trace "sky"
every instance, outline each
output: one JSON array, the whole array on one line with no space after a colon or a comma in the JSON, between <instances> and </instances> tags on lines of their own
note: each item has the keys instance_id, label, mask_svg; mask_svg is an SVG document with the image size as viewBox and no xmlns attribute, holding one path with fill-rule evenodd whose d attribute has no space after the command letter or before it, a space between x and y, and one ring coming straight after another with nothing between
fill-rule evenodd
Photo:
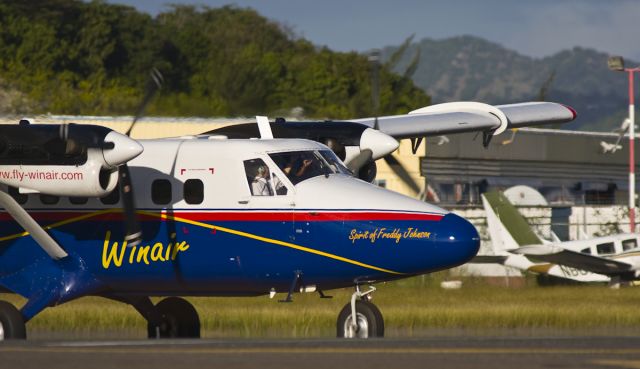
<instances>
[{"instance_id":1,"label":"sky","mask_svg":"<svg viewBox=\"0 0 640 369\"><path fill-rule=\"evenodd\" d=\"M613 55L621 55L629 59L640 60L640 0L539 0L531 1L509 0L272 0L121 0L107 0L107 2L130 5L154 15L169 8L165 4L186 4L218 7L229 4L253 8L263 15L286 25L294 30L295 34L336 51L363 51L399 44L411 34L415 34L415 41L424 38L440 39L462 35L471 35L481 37L528 56L542 57L577 46L591 48Z\"/></svg>"}]
</instances>

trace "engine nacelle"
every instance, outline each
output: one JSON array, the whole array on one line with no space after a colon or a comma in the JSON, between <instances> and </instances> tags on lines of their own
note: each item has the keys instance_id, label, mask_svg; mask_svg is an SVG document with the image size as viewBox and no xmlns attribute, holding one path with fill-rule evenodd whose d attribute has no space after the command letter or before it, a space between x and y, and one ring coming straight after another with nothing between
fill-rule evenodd
<instances>
[{"instance_id":1,"label":"engine nacelle","mask_svg":"<svg viewBox=\"0 0 640 369\"><path fill-rule=\"evenodd\" d=\"M81 165L0 165L0 183L32 192L36 192L60 196L73 196L102 197L114 190L118 181L118 171L116 167L105 166L102 150L98 149L87 149L87 161Z\"/></svg>"},{"instance_id":2,"label":"engine nacelle","mask_svg":"<svg viewBox=\"0 0 640 369\"><path fill-rule=\"evenodd\" d=\"M139 155L143 150L142 145L129 137L102 126L68 124L58 125L22 125L0 127L0 183L23 189L23 192L37 192L52 195L98 197L108 195L118 183L118 166L123 164Z\"/></svg>"}]
</instances>

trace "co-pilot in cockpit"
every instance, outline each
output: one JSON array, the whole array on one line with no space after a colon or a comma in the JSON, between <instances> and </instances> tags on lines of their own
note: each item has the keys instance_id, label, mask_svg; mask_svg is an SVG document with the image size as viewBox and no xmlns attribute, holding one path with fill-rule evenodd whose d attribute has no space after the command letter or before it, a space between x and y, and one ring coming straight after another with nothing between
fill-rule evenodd
<instances>
[{"instance_id":1,"label":"co-pilot in cockpit","mask_svg":"<svg viewBox=\"0 0 640 369\"><path fill-rule=\"evenodd\" d=\"M321 175L338 174L345 174L350 175L349 171L331 151L327 150L321 151L293 151L268 154L271 158L293 184L295 185L307 179Z\"/></svg>"}]
</instances>

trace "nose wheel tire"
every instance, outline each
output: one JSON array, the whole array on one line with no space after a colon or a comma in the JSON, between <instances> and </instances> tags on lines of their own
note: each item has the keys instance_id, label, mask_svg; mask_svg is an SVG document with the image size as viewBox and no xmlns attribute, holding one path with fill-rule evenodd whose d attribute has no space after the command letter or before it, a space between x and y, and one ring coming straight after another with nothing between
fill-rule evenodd
<instances>
[{"instance_id":1,"label":"nose wheel tire","mask_svg":"<svg viewBox=\"0 0 640 369\"><path fill-rule=\"evenodd\" d=\"M356 301L356 316L357 326L353 323L351 304L346 304L339 314L337 321L337 337L342 338L363 338L384 337L384 321L381 313L375 305L367 301Z\"/></svg>"},{"instance_id":2,"label":"nose wheel tire","mask_svg":"<svg viewBox=\"0 0 640 369\"><path fill-rule=\"evenodd\" d=\"M19 310L9 303L4 301L0 301L0 341L10 339L26 339L26 328L24 320Z\"/></svg>"},{"instance_id":3,"label":"nose wheel tire","mask_svg":"<svg viewBox=\"0 0 640 369\"><path fill-rule=\"evenodd\" d=\"M198 314L192 304L182 298L174 297L169 297L159 302L155 307L160 317L160 321L148 323L148 338L200 338L200 322Z\"/></svg>"}]
</instances>

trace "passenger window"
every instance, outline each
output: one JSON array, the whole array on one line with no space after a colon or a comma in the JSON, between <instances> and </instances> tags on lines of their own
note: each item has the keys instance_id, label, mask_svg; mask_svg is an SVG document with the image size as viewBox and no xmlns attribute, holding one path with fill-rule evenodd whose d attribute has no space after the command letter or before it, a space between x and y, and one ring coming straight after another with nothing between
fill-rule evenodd
<instances>
[{"instance_id":1,"label":"passenger window","mask_svg":"<svg viewBox=\"0 0 640 369\"><path fill-rule=\"evenodd\" d=\"M203 202L204 196L204 185L202 181L198 179L187 179L184 183L183 191L185 202L189 204L199 204Z\"/></svg>"},{"instance_id":2,"label":"passenger window","mask_svg":"<svg viewBox=\"0 0 640 369\"><path fill-rule=\"evenodd\" d=\"M608 243L599 244L595 247L597 248L597 253L600 255L614 254L615 252L614 245L613 241Z\"/></svg>"},{"instance_id":3,"label":"passenger window","mask_svg":"<svg viewBox=\"0 0 640 369\"><path fill-rule=\"evenodd\" d=\"M88 202L88 198L86 197L69 197L69 200L71 204L78 205L82 205L87 203Z\"/></svg>"},{"instance_id":4,"label":"passenger window","mask_svg":"<svg viewBox=\"0 0 640 369\"><path fill-rule=\"evenodd\" d=\"M14 198L14 200L20 204L24 204L26 203L28 199L28 195L26 194L21 194L17 188L9 186L8 191L9 195Z\"/></svg>"},{"instance_id":5,"label":"passenger window","mask_svg":"<svg viewBox=\"0 0 640 369\"><path fill-rule=\"evenodd\" d=\"M589 248L584 248L586 249L582 249L581 252L581 253L586 254L591 254L591 249Z\"/></svg>"},{"instance_id":6,"label":"passenger window","mask_svg":"<svg viewBox=\"0 0 640 369\"><path fill-rule=\"evenodd\" d=\"M120 192L119 188L116 188L113 190L107 195L101 198L100 199L101 202L106 205L114 205L118 203L120 199Z\"/></svg>"},{"instance_id":7,"label":"passenger window","mask_svg":"<svg viewBox=\"0 0 640 369\"><path fill-rule=\"evenodd\" d=\"M53 205L58 203L59 199L59 197L57 196L45 194L41 194L40 197L41 202L46 205Z\"/></svg>"},{"instance_id":8,"label":"passenger window","mask_svg":"<svg viewBox=\"0 0 640 369\"><path fill-rule=\"evenodd\" d=\"M153 180L151 192L152 196L152 201L156 204L170 204L172 197L172 192L170 180L162 179Z\"/></svg>"},{"instance_id":9,"label":"passenger window","mask_svg":"<svg viewBox=\"0 0 640 369\"><path fill-rule=\"evenodd\" d=\"M273 196L275 192L272 186L272 182L269 169L262 159L253 159L244 161L245 171L246 176L252 196Z\"/></svg>"},{"instance_id":10,"label":"passenger window","mask_svg":"<svg viewBox=\"0 0 640 369\"><path fill-rule=\"evenodd\" d=\"M624 240L622 241L622 245L623 251L631 250L637 248L637 240L635 239L627 239L629 240Z\"/></svg>"}]
</instances>

